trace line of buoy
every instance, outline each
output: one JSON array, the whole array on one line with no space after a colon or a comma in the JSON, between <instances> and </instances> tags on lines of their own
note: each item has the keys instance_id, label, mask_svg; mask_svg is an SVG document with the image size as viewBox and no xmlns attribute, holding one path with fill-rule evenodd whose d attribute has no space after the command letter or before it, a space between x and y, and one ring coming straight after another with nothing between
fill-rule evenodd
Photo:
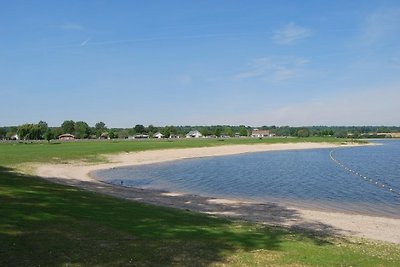
<instances>
[{"instance_id":1,"label":"line of buoy","mask_svg":"<svg viewBox=\"0 0 400 267\"><path fill-rule=\"evenodd\" d=\"M352 174L361 178L367 182L369 182L373 185L377 186L377 187L389 192L400 196L400 191L398 191L394 189L389 185L377 180L375 180L364 175L349 168L333 157L333 152L337 149L334 149L330 151L329 155L331 160L333 161L342 168L348 172L352 173Z\"/></svg>"}]
</instances>

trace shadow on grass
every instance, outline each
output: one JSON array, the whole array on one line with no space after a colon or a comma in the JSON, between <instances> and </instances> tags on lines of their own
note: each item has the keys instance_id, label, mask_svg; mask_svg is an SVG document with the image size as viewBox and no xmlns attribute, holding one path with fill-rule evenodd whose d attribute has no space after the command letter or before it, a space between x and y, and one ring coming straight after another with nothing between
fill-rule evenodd
<instances>
[{"instance_id":1,"label":"shadow on grass","mask_svg":"<svg viewBox=\"0 0 400 267\"><path fill-rule=\"evenodd\" d=\"M264 250L279 251L283 241L293 234L290 230L274 227L262 226L202 215L196 213L113 198L74 187L51 183L36 177L16 173L11 169L0 167L0 253L0 266L57 266L74 264L88 266L206 266L220 261L239 250L243 251ZM187 209L194 209L215 214L235 213L244 215L250 204L245 204L240 206L221 204L210 198L197 197L196 201L187 204ZM251 207L253 216L267 218L273 223L283 223L295 220L300 216L295 211L273 204ZM126 188L116 188L110 185L69 181L75 185L111 195L116 195L126 198L138 197L137 192ZM318 232L303 231L295 235L299 238L310 240L318 245L328 244L331 236L335 234L335 230L326 225L322 225L322 231ZM159 191L158 196L168 205L168 196ZM185 195L180 201L186 201ZM155 198L155 203L160 200Z\"/></svg>"}]
</instances>

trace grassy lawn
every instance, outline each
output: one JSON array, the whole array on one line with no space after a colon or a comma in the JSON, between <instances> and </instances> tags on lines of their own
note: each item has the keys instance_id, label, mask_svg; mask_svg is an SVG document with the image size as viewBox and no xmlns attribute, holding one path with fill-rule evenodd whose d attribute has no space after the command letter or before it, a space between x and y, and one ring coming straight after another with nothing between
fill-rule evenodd
<instances>
[{"instance_id":1,"label":"grassy lawn","mask_svg":"<svg viewBox=\"0 0 400 267\"><path fill-rule=\"evenodd\" d=\"M0 258L0 266L294 266L400 266L400 247L394 245L356 240L349 240L327 236L318 236L302 232L295 232L276 227L269 227L223 219L193 213L116 199L76 188L51 183L36 177L17 173L11 166L27 162L53 161L57 158L64 159L96 158L99 154L160 148L193 147L241 142L241 140L217 141L208 142L201 140L192 142L184 140L175 142L160 141L120 142L93 142L52 144L0 144Z\"/></svg>"},{"instance_id":2,"label":"grassy lawn","mask_svg":"<svg viewBox=\"0 0 400 267\"><path fill-rule=\"evenodd\" d=\"M236 222L177 210L130 202L104 196L79 189L50 183L40 179L15 173L2 167L0 174L0 213L2 217L0 224L0 266L128 266L220 266L225 264L235 266L264 266L268 265L329 266L400 266L400 248L395 246L375 243L356 243L344 240L289 231L283 229Z\"/></svg>"}]
</instances>

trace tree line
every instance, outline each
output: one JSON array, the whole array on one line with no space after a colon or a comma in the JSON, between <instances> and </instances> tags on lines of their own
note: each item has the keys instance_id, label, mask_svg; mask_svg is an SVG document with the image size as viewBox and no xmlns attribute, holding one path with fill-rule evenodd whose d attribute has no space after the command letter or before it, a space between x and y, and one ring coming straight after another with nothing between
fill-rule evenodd
<instances>
[{"instance_id":1,"label":"tree line","mask_svg":"<svg viewBox=\"0 0 400 267\"><path fill-rule=\"evenodd\" d=\"M36 124L23 124L18 126L0 127L0 139L12 139L16 136L22 140L49 140L56 139L63 134L72 134L78 139L94 139L98 138L125 139L130 136L139 135L147 135L151 138L155 133L160 132L166 138L173 136L185 136L189 131L198 130L203 136L226 137L243 137L251 135L251 131L255 128L262 130L269 130L271 134L278 136L307 137L312 136L332 136L340 138L345 138L350 136L355 138L364 137L382 137L377 133L383 133L400 132L400 127L396 126L321 126L301 127L279 126L271 126L253 127L242 125L236 126L224 125L202 126L167 126L157 127L153 125L146 126L138 124L130 128L108 128L104 122L98 122L92 127L83 121L66 120L58 127L49 127L46 122L41 121Z\"/></svg>"}]
</instances>

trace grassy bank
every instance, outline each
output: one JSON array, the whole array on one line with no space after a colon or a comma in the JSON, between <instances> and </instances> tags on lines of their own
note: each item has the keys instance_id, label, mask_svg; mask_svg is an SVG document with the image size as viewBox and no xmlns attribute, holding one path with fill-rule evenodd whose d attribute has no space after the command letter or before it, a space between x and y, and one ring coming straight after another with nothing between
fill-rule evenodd
<instances>
[{"instance_id":1,"label":"grassy bank","mask_svg":"<svg viewBox=\"0 0 400 267\"><path fill-rule=\"evenodd\" d=\"M126 152L130 152L159 149L186 148L227 145L242 144L262 144L285 143L312 142L321 142L340 143L346 140L328 137L321 138L266 138L262 139L252 138L234 138L222 140L220 139L190 139L162 140L123 140L85 141L41 143L19 142L13 143L0 143L0 164L7 166L28 162L57 162L61 160L78 160L96 161L101 160L98 155Z\"/></svg>"},{"instance_id":2,"label":"grassy bank","mask_svg":"<svg viewBox=\"0 0 400 267\"><path fill-rule=\"evenodd\" d=\"M2 168L0 172L0 240L0 266L222 266L226 265L235 266L291 266L398 266L400 262L400 250L397 246L378 243L357 243L326 236L319 236L272 227L265 227L252 224L235 222L187 212L141 204L107 197L75 188L50 183L35 177L18 174L8 169Z\"/></svg>"},{"instance_id":3,"label":"grassy bank","mask_svg":"<svg viewBox=\"0 0 400 267\"><path fill-rule=\"evenodd\" d=\"M108 197L76 188L51 183L36 177L18 173L11 167L31 162L44 162L76 159L99 160L100 154L143 150L211 146L229 144L240 144L278 142L304 142L312 139L233 139L225 141L207 140L151 141L130 141L76 142L56 144L0 144L0 266L227 266L400 266L400 247L395 245L348 240L327 235L319 235L222 219L188 212L142 204ZM319 142L339 141L336 139L318 139Z\"/></svg>"}]
</instances>

